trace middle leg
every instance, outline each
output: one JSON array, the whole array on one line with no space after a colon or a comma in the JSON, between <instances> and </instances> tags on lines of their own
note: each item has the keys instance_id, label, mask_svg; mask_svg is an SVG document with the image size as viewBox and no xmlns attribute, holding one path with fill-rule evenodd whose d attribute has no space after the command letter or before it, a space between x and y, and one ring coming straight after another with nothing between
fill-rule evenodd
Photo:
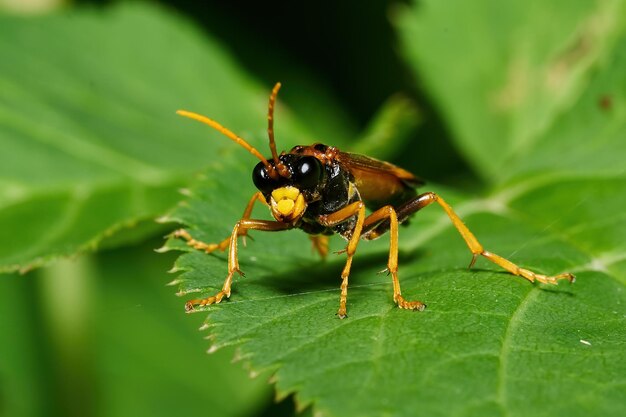
<instances>
[{"instance_id":1,"label":"middle leg","mask_svg":"<svg viewBox=\"0 0 626 417\"><path fill-rule=\"evenodd\" d=\"M422 301L408 301L403 298L397 273L398 267L398 217L396 211L390 204L377 210L365 219L363 238L369 240L379 237L379 233L375 233L379 225L383 222L389 222L390 242L389 256L387 268L392 277L393 287L393 300L400 308L414 310L423 311L426 306Z\"/></svg>"},{"instance_id":2,"label":"middle leg","mask_svg":"<svg viewBox=\"0 0 626 417\"><path fill-rule=\"evenodd\" d=\"M309 239L311 240L313 249L318 253L323 260L325 260L328 253L329 242L328 236L324 235L309 235Z\"/></svg>"}]
</instances>

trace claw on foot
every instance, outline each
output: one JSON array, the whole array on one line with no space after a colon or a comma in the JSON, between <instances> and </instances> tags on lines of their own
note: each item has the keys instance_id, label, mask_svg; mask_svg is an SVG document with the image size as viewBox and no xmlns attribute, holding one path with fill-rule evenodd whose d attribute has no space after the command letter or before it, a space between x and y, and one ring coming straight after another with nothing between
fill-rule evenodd
<instances>
[{"instance_id":1,"label":"claw on foot","mask_svg":"<svg viewBox=\"0 0 626 417\"><path fill-rule=\"evenodd\" d=\"M191 312L195 310L195 306L202 307L209 305L216 304L220 303L224 297L228 298L231 294L227 294L221 291L216 294L212 296L202 299L196 299L190 300L185 303L185 312Z\"/></svg>"},{"instance_id":2,"label":"claw on foot","mask_svg":"<svg viewBox=\"0 0 626 417\"><path fill-rule=\"evenodd\" d=\"M401 295L398 295L394 301L396 302L399 308L417 311L422 311L426 308L426 304L423 303L419 301L408 301L404 299Z\"/></svg>"},{"instance_id":3,"label":"claw on foot","mask_svg":"<svg viewBox=\"0 0 626 417\"><path fill-rule=\"evenodd\" d=\"M546 284L556 285L560 279L566 279L571 283L575 281L574 275L570 273L564 273L553 276L549 276L541 274L538 274L530 270L522 268L505 258L493 253L486 251L479 254L485 257L492 262L498 265L512 274L523 277L531 282L537 281Z\"/></svg>"},{"instance_id":4,"label":"claw on foot","mask_svg":"<svg viewBox=\"0 0 626 417\"><path fill-rule=\"evenodd\" d=\"M575 276L570 273L566 273L560 274L553 276L547 276L539 274L531 273L533 272L527 271L530 272L530 278L529 279L533 278L539 282L546 284L557 285L559 280L563 279L567 280L571 283L575 282ZM522 274L525 278L527 276Z\"/></svg>"},{"instance_id":5,"label":"claw on foot","mask_svg":"<svg viewBox=\"0 0 626 417\"><path fill-rule=\"evenodd\" d=\"M214 243L208 244L201 241L195 239L184 229L178 229L170 234L171 237L183 239L187 244L189 246L195 249L203 251L207 253L211 253L217 250L224 251L228 246L230 238L225 239L219 243Z\"/></svg>"},{"instance_id":6,"label":"claw on foot","mask_svg":"<svg viewBox=\"0 0 626 417\"><path fill-rule=\"evenodd\" d=\"M536 273L527 269L517 267L517 269L513 271L515 275L521 276L532 282L538 281L538 282L546 284L557 285L559 280L563 280L564 279L572 283L575 281L575 276L570 273L564 273L552 276L545 275Z\"/></svg>"}]
</instances>

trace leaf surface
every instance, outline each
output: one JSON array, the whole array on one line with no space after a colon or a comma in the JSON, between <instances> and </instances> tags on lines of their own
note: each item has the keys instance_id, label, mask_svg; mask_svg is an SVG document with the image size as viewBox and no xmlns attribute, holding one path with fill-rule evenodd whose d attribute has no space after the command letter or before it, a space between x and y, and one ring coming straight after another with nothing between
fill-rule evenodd
<instances>
[{"instance_id":1,"label":"leaf surface","mask_svg":"<svg viewBox=\"0 0 626 417\"><path fill-rule=\"evenodd\" d=\"M295 391L302 406L313 402L318 413L330 416L388 415L575 416L620 416L625 414L624 391L626 383L626 219L624 215L626 171L615 163L626 158L626 151L618 139L624 137L626 94L622 76L626 71L624 37L609 43L606 37L605 60L593 59L583 64L566 83L572 87L558 97L548 97L544 91L530 91L538 99L537 117L528 102L507 117L526 127L521 132L502 127L502 119L481 107L461 116L465 104L477 97L470 87L477 69L468 67L466 78L450 57L451 47L421 51L424 63L439 60L457 68L445 82L467 88L455 89L459 105L453 105L446 89L439 89L431 78L426 79L460 135L459 143L474 166L489 175L509 160L511 168L498 186L488 188L481 197L463 195L457 190L429 187L447 198L485 247L523 266L548 275L568 271L578 275L575 285L540 286L510 275L482 259L472 271L465 269L471 255L439 207L428 207L400 230L400 278L404 297L425 301L429 308L419 313L401 310L393 305L390 278L376 273L386 266L388 238L360 244L355 258L348 295L348 318L340 321L335 315L339 301L339 278L345 255L332 255L323 263L307 250L310 244L303 232L252 233L255 240L240 248L240 266L247 275L235 279L232 298L208 309L208 323L213 349L234 344L254 370L274 370L280 395ZM227 236L254 190L245 164L234 164L229 170L211 169L192 191L191 197L170 216L187 226L195 238L213 243ZM188 252L177 261L181 294L188 298L212 294L220 288L227 272L225 255ZM553 25L557 39L564 28L573 31L586 11L578 8ZM526 42L547 50L534 59L544 63L555 51L531 36ZM598 106L597 92L611 87L611 108ZM474 11L458 18L476 30L494 14L471 22ZM485 132L486 139L476 142L477 130L493 122L495 127ZM439 6L422 2L412 13L425 13ZM169 240L166 248L189 250L181 241ZM505 80L507 67L497 66L494 79ZM490 140L500 135L507 159L495 151L501 146ZM267 210L259 206L252 217L268 218ZM402 24L410 26L413 15L406 15ZM579 132L582 118L592 120ZM335 240L333 248L340 249L344 243Z\"/></svg>"}]
</instances>

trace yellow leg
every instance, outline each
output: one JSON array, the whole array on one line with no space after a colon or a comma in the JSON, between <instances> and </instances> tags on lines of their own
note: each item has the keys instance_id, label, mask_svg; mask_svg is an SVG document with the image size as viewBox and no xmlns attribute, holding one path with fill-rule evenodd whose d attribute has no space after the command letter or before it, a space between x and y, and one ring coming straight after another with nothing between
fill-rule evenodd
<instances>
[{"instance_id":1,"label":"yellow leg","mask_svg":"<svg viewBox=\"0 0 626 417\"><path fill-rule=\"evenodd\" d=\"M195 249L210 253L216 250L224 251L228 247L230 240L230 236L219 243L214 243L208 244L204 242L194 239L185 229L178 229L172 233L172 237L180 238L186 241L187 245Z\"/></svg>"},{"instance_id":2,"label":"yellow leg","mask_svg":"<svg viewBox=\"0 0 626 417\"><path fill-rule=\"evenodd\" d=\"M398 265L398 223L397 214L395 210L392 206L388 205L379 209L366 218L364 224L364 229L368 229L373 226L375 226L385 219L389 219L390 243L389 257L388 261L387 268L392 277L393 287L393 300L400 308L414 310L423 311L426 305L420 301L408 301L403 298L401 294L401 290L399 280L397 275ZM372 233L369 235L364 235L364 239L373 239L379 236L376 234Z\"/></svg>"},{"instance_id":3,"label":"yellow leg","mask_svg":"<svg viewBox=\"0 0 626 417\"><path fill-rule=\"evenodd\" d=\"M242 219L234 226L230 239L228 258L228 273L221 290L214 295L203 299L194 299L189 301L184 305L187 312L194 310L194 306L203 306L220 303L224 297L229 298L231 293L231 289L233 276L236 272L243 275L239 268L237 242L237 236L241 236L243 231L248 230L279 231L285 230L291 228L291 225L274 221Z\"/></svg>"},{"instance_id":4,"label":"yellow leg","mask_svg":"<svg viewBox=\"0 0 626 417\"><path fill-rule=\"evenodd\" d=\"M308 235L312 243L314 250L320 255L322 259L325 259L328 253L328 247L329 245L328 240L328 236L322 235Z\"/></svg>"},{"instance_id":5,"label":"yellow leg","mask_svg":"<svg viewBox=\"0 0 626 417\"><path fill-rule=\"evenodd\" d=\"M346 248L347 260L341 275L342 278L340 300L340 305L337 314L341 319L347 317L347 296L348 280L352 264L352 260L358 244L363 226L365 217L365 206L363 202L359 201L351 204L338 211L328 215L320 216L319 220L320 224L330 227L339 224L355 215L357 216L356 224L353 230Z\"/></svg>"},{"instance_id":6,"label":"yellow leg","mask_svg":"<svg viewBox=\"0 0 626 417\"><path fill-rule=\"evenodd\" d=\"M573 274L569 273L564 273L552 276L542 275L520 267L508 260L500 256L485 250L470 230L465 225L458 216L446 202L441 197L434 193L430 192L418 196L412 208L414 212L436 201L445 211L455 227L462 237L472 253L472 259L469 266L471 268L474 264L478 256L482 256L501 267L507 271L515 275L520 276L532 282L536 281L548 284L556 284L558 280L565 279L573 283L575 278Z\"/></svg>"},{"instance_id":7,"label":"yellow leg","mask_svg":"<svg viewBox=\"0 0 626 417\"><path fill-rule=\"evenodd\" d=\"M187 245L195 249L210 253L218 250L223 252L229 245L231 238L230 236L218 243L213 243L209 244L195 239L184 229L179 229L172 233L172 237L180 238L186 241ZM243 214L242 219L249 219L253 210L254 204L258 201L267 206L266 200L261 192L256 192L249 201ZM245 238L247 235L247 229L243 229L239 234L239 236L243 236L245 246Z\"/></svg>"}]
</instances>

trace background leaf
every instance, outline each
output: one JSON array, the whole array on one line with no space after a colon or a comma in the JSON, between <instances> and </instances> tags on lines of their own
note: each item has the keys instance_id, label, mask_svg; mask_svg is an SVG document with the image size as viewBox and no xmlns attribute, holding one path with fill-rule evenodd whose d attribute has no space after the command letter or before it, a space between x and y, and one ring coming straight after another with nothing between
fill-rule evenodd
<instances>
[{"instance_id":1,"label":"background leaf","mask_svg":"<svg viewBox=\"0 0 626 417\"><path fill-rule=\"evenodd\" d=\"M264 375L251 380L246 371L230 364L235 350L229 349L208 355L198 347L197 339L200 322L182 314L180 303L171 296L171 288L162 285L168 278L165 272L174 257L155 254L152 250L159 241L150 241L135 247L105 252L99 255L61 262L35 272L27 280L14 274L0 281L0 389L2 393L0 416L33 416L58 415L69 416L104 415L169 416L177 414L198 414L210 409L219 416L241 416L270 405L271 395Z\"/></svg>"},{"instance_id":2,"label":"background leaf","mask_svg":"<svg viewBox=\"0 0 626 417\"><path fill-rule=\"evenodd\" d=\"M594 65L607 59L611 52L617 49L615 43L626 22L624 1L562 1L500 2L496 0L482 0L472 2L454 1L446 2L422 1L398 14L397 20L409 64L423 81L444 117L456 143L482 178L489 183L499 182L505 175L509 165L535 147L558 116L569 109L586 89Z\"/></svg>"},{"instance_id":3,"label":"background leaf","mask_svg":"<svg viewBox=\"0 0 626 417\"><path fill-rule=\"evenodd\" d=\"M238 132L255 144L264 139L264 123L268 86L260 89L241 71L218 45L183 21L154 7L126 4L115 8L68 13L34 18L0 17L0 45L3 55L0 65L0 152L0 229L11 238L0 241L0 271L26 270L43 264L52 258L95 247L105 237L143 220L153 225L123 237L129 240L156 233L153 218L169 209L179 198L176 189L189 182L193 173L211 162L213 156L235 151L226 140L207 140L207 130L197 128L174 114L175 109L183 107L210 114L226 125L237 126ZM308 142L314 140L291 122L289 116L280 114L281 128ZM334 126L341 131L340 122L333 122Z\"/></svg>"},{"instance_id":4,"label":"background leaf","mask_svg":"<svg viewBox=\"0 0 626 417\"><path fill-rule=\"evenodd\" d=\"M486 92L477 93L471 77L505 80L508 66L494 66L490 76L476 68L456 66L442 82L424 77L452 123L469 160L486 178L506 165L512 168L488 182L501 182L478 198L436 186L430 187L451 202L486 248L543 273L576 272L576 284L545 287L514 278L482 260L476 272L464 269L470 255L442 212L429 207L401 231L400 277L404 296L424 300L429 306L422 314L403 311L393 306L390 279L376 274L386 264L387 239L361 243L356 257L348 300L348 320L337 320L339 274L345 259L340 255L323 264L302 250L309 244L303 233L254 234L255 241L240 249L240 263L247 277L236 279L230 300L209 308L207 322L214 349L236 344L255 370L273 370L281 396L294 391L301 407L312 402L322 415L412 415L416 410L429 415L517 415L620 416L626 412L623 394L626 371L626 292L625 219L622 208L626 185L624 169L615 163L626 156L621 140L624 130L623 41L615 39L619 24L608 11L601 14L611 20L594 53L575 64L560 95L549 97L541 87L528 93L538 102L536 110L526 102L506 117L492 113L484 103ZM213 168L193 190L191 199L170 217L188 225L196 238L214 242L227 236L253 190L242 162L225 171ZM227 269L224 255L190 252L177 261L181 291L188 298L219 290ZM409 37L404 42L423 42L421 66L438 59L451 65L450 55L467 51ZM554 24L554 38L572 39L585 12L581 8ZM536 66L546 69L558 48L549 42L541 43L525 32L516 33L527 45L541 44ZM469 19L483 13L458 13L466 33L478 33L485 21ZM404 16L403 27L412 28L410 20L436 6L426 4ZM507 24L487 38L507 45ZM598 92L609 88L610 106L598 101ZM188 250L180 241L169 241L167 247ZM491 124L482 140L477 141L479 129ZM530 7L530 20L544 15ZM477 62L489 69L489 63L473 58L468 63ZM487 14L484 20L507 22ZM255 216L268 216L260 209ZM436 17L427 14L430 25Z\"/></svg>"}]
</instances>

